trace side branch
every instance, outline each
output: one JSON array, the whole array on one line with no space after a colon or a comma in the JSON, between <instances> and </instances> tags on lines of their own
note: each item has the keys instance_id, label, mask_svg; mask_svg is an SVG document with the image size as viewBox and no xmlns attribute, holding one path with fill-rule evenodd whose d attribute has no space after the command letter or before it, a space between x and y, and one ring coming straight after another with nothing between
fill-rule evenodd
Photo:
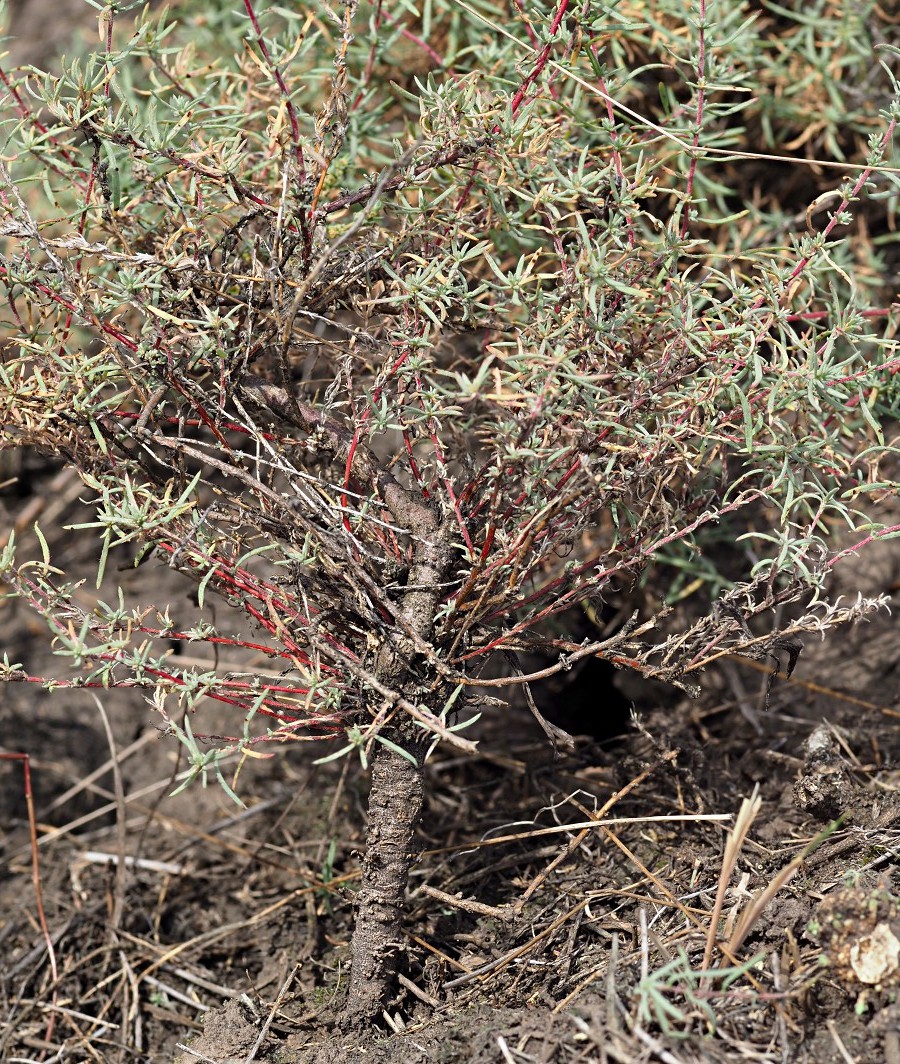
<instances>
[{"instance_id":1,"label":"side branch","mask_svg":"<svg viewBox=\"0 0 900 1064\"><path fill-rule=\"evenodd\" d=\"M302 429L311 435L315 444L341 462L345 462L351 453L352 437L336 420L291 397L286 390L260 377L249 375L242 378L241 387L249 400L275 414L284 421ZM415 494L406 489L387 471L379 469L375 458L367 448L358 445L352 452L351 472L360 482L376 484L388 509L395 521L419 536L427 535L437 529L439 519L431 507Z\"/></svg>"}]
</instances>

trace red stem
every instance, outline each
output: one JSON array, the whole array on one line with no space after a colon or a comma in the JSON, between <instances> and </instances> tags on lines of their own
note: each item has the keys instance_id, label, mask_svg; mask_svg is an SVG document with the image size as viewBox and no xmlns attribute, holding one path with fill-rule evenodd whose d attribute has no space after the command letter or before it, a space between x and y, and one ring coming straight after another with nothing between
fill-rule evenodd
<instances>
[{"instance_id":1,"label":"red stem","mask_svg":"<svg viewBox=\"0 0 900 1064\"><path fill-rule=\"evenodd\" d=\"M553 38L557 32L569 5L569 0L560 0L558 8L549 29L549 40L542 50L532 71L525 79L513 98L511 105L511 112L514 116L526 97L528 90L544 69L548 61L553 42Z\"/></svg>"},{"instance_id":2,"label":"red stem","mask_svg":"<svg viewBox=\"0 0 900 1064\"><path fill-rule=\"evenodd\" d=\"M305 160L302 147L299 124L294 106L286 83L279 68L272 59L266 43L251 0L243 0L245 9L253 27L258 45L263 56L274 76L284 100L291 127L293 146L301 180L306 177Z\"/></svg>"},{"instance_id":3,"label":"red stem","mask_svg":"<svg viewBox=\"0 0 900 1064\"><path fill-rule=\"evenodd\" d=\"M692 152L685 190L684 210L680 230L682 240L687 234L690 218L690 208L697 165L697 151L704 113L705 97L705 32L706 0L699 0L698 75L697 107L695 129L692 139Z\"/></svg>"},{"instance_id":4,"label":"red stem","mask_svg":"<svg viewBox=\"0 0 900 1064\"><path fill-rule=\"evenodd\" d=\"M32 860L32 878L35 890L36 906L40 928L47 948L53 984L53 1000L55 1004L57 995L58 969L55 951L46 916L43 899L38 850L37 822L35 814L30 772L30 759L28 753L0 753L0 759L21 761L24 775L24 794L27 812ZM55 1017L55 1013L51 1010L45 1041L51 1041Z\"/></svg>"}]
</instances>

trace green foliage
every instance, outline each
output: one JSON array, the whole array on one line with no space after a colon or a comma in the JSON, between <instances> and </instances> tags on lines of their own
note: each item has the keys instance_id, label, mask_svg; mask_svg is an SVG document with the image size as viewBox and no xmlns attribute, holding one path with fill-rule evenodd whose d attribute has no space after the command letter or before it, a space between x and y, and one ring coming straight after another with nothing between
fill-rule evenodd
<instances>
[{"instance_id":1,"label":"green foliage","mask_svg":"<svg viewBox=\"0 0 900 1064\"><path fill-rule=\"evenodd\" d=\"M100 49L65 61L60 77L24 70L7 75L11 114L4 127L2 280L12 315L0 381L0 446L36 445L77 466L95 499L101 541L98 587L110 552L130 543L197 581L201 616L178 629L163 608L84 608L53 564L3 555L3 578L42 613L85 684L145 684L169 720L210 696L235 707L245 721L213 751L329 735L362 758L401 714L423 732L466 746L452 721L488 659L499 651L551 650L561 670L589 652L691 689L693 676L724 649L762 656L789 638L862 615L878 601L841 610L820 600L834 560L898 529L879 522L878 504L895 493L898 358L888 276L896 272L896 51L880 46L880 8L823 1L793 7L701 2L690 14L675 1L600 3L539 17L518 6L501 25L494 4L453 0L319 8L246 3L243 11L203 2L126 23L122 4L102 9ZM547 620L640 580L674 603L704 585L722 597L710 614L665 636L652 615L589 647L548 632ZM281 672L235 676L176 667L166 648L175 638L267 654ZM754 636L748 621L790 601L804 605L785 632ZM200 773L222 774L185 725L173 726ZM232 606L227 621L202 614L213 593ZM838 528L857 532L837 546Z\"/></svg>"},{"instance_id":2,"label":"green foliage","mask_svg":"<svg viewBox=\"0 0 900 1064\"><path fill-rule=\"evenodd\" d=\"M716 998L727 996L732 986L758 965L765 955L754 956L742 964L706 970L693 970L688 953L681 947L676 956L661 967L644 975L637 987L638 1019L641 1023L653 1023L669 1038L688 1038L697 1019L702 1019L710 1033L716 1028L716 1015L713 1003Z\"/></svg>"}]
</instances>

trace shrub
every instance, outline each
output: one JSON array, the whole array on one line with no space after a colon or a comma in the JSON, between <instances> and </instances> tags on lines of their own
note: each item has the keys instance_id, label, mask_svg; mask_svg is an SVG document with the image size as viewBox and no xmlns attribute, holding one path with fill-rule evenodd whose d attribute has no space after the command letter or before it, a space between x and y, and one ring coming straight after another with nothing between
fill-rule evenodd
<instances>
[{"instance_id":1,"label":"shrub","mask_svg":"<svg viewBox=\"0 0 900 1064\"><path fill-rule=\"evenodd\" d=\"M109 585L109 559L156 560L196 583L196 620L177 624L165 606L91 596L50 555L23 559L10 542L0 561L7 587L41 614L78 676L32 677L7 660L3 678L62 687L141 687L192 759L189 777L224 778L224 755L259 756L289 742L331 740L333 757L356 755L372 772L369 834L352 951L350 1022L377 1015L395 968L401 903L422 799L422 764L439 740L471 750L465 727L506 688L523 687L591 655L693 691L698 673L724 653L798 656L801 636L862 615L880 602L828 603L825 578L839 558L899 529L878 521L878 504L897 490L891 477L900 362L882 280L897 252L884 212L896 200L896 170L886 165L898 117L895 50L877 46L877 9L834 14L825 2L753 18L750 5L701 3L690 18L671 0L571 8L566 0L538 19L517 3L512 29L495 21L493 4L361 5L292 11L247 0L240 14L211 3L184 6L185 26L143 13L128 30L115 3L100 12L101 47L52 76L32 70L4 75L17 118L6 125L2 278L11 315L0 397L2 447L34 446L77 468L96 516L74 527L100 540L97 587ZM574 606L588 609L639 579L678 598L687 579L716 593L702 613L635 615L612 635L580 642L547 622ZM234 675L179 666L170 645L188 641L267 654L275 672ZM234 709L231 734L204 735L198 705L209 698ZM526 675L519 654L548 653L548 667ZM795 603L794 619L773 632L768 612ZM229 606L211 621L213 595ZM554 743L569 738L542 720Z\"/></svg>"}]
</instances>

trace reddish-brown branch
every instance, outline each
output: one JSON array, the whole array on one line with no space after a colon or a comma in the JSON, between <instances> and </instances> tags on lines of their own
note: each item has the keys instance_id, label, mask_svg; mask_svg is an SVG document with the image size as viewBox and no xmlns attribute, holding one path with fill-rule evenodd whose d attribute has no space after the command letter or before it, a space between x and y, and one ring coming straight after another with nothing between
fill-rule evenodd
<instances>
[{"instance_id":1,"label":"reddish-brown branch","mask_svg":"<svg viewBox=\"0 0 900 1064\"><path fill-rule=\"evenodd\" d=\"M526 98L528 90L545 68L553 45L553 39L558 31L569 5L569 0L561 0L548 31L548 40L538 57L536 64L519 88L513 98L510 106L511 114L515 116L519 108Z\"/></svg>"},{"instance_id":2,"label":"reddish-brown branch","mask_svg":"<svg viewBox=\"0 0 900 1064\"><path fill-rule=\"evenodd\" d=\"M306 177L304 154L302 146L299 123L289 90L282 74L277 64L273 61L263 34L253 5L252 0L243 0L245 9L255 32L257 44L264 59L271 70L283 99L290 123L293 148L301 181Z\"/></svg>"},{"instance_id":3,"label":"reddish-brown branch","mask_svg":"<svg viewBox=\"0 0 900 1064\"><path fill-rule=\"evenodd\" d=\"M692 149L688 173L686 180L680 235L682 239L686 238L690 223L690 210L698 159L697 152L704 113L706 79L705 78L706 65L705 40L706 0L699 0L697 76L697 100L695 128L691 143Z\"/></svg>"},{"instance_id":4,"label":"reddish-brown branch","mask_svg":"<svg viewBox=\"0 0 900 1064\"><path fill-rule=\"evenodd\" d=\"M58 993L57 987L59 975L55 950L46 915L43 900L39 858L37 827L30 773L30 759L28 753L0 753L0 760L18 760L22 764L24 780L24 794L26 805L32 862L32 874L39 925L47 950L53 984L52 1001L55 1005ZM55 1010L51 1007L46 1034L46 1041L51 1042L55 1021Z\"/></svg>"}]
</instances>

